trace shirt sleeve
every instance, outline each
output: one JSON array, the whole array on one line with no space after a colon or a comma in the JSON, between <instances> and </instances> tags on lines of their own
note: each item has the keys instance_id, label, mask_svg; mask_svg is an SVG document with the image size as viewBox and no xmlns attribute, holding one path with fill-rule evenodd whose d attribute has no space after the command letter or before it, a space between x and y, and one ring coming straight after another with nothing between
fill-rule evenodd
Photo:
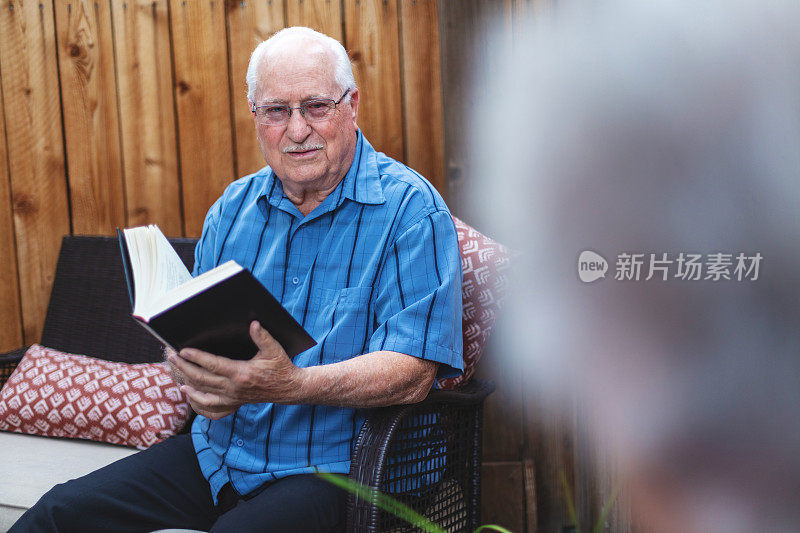
<instances>
[{"instance_id":1,"label":"shirt sleeve","mask_svg":"<svg viewBox=\"0 0 800 533\"><path fill-rule=\"evenodd\" d=\"M445 211L437 211L425 217L405 231L396 239L388 252L378 280L375 313L377 327L369 341L370 351L389 350L441 363L437 377L442 378L457 376L463 371L462 342L462 301L461 297L462 271L456 231L450 214Z\"/></svg>"},{"instance_id":2,"label":"shirt sleeve","mask_svg":"<svg viewBox=\"0 0 800 533\"><path fill-rule=\"evenodd\" d=\"M216 248L216 238L218 222L220 219L221 197L212 206L209 210L205 218L201 236L196 246L194 264L192 275L196 276L214 268L216 266L216 257L214 257Z\"/></svg>"}]
</instances>

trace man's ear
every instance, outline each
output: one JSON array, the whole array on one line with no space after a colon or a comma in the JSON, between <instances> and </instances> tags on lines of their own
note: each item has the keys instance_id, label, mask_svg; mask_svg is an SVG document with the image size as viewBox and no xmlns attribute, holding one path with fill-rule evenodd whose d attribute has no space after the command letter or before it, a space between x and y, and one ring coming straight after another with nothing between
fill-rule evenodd
<instances>
[{"instance_id":1,"label":"man's ear","mask_svg":"<svg viewBox=\"0 0 800 533\"><path fill-rule=\"evenodd\" d=\"M349 111L352 112L352 118L354 126L357 128L357 121L359 98L359 91L357 88L352 90L349 96L349 103L350 107Z\"/></svg>"}]
</instances>

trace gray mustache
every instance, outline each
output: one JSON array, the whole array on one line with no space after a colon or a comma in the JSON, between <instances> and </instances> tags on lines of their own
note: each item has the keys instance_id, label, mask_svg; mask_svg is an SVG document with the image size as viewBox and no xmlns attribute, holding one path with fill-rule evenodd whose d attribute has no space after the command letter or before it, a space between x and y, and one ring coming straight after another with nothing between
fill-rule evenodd
<instances>
[{"instance_id":1,"label":"gray mustache","mask_svg":"<svg viewBox=\"0 0 800 533\"><path fill-rule=\"evenodd\" d=\"M282 153L290 153L303 152L311 150L323 149L323 145L300 145L302 146L290 147L286 147L282 149Z\"/></svg>"}]
</instances>

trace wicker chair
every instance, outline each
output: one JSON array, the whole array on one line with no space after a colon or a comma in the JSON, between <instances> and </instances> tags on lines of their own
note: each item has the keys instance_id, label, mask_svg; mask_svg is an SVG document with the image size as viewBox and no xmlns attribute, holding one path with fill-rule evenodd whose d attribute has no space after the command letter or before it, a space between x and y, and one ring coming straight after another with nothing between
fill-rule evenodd
<instances>
[{"instance_id":1,"label":"wicker chair","mask_svg":"<svg viewBox=\"0 0 800 533\"><path fill-rule=\"evenodd\" d=\"M418 404L375 409L371 411L357 438L352 455L351 479L397 498L449 531L470 531L478 526L480 518L480 473L483 399L495 388L491 383L474 380L457 391L432 391L426 400ZM83 354L132 363L151 362L160 358L160 345L130 318L130 306L121 266L119 246L116 238L87 236L68 236L63 239L41 341L42 345L73 353ZM379 509L375 503L351 496L347 502L348 531L402 531L411 528L408 524ZM0 355L0 386L4 383L27 350L23 348ZM193 263L194 239L170 239L187 267Z\"/></svg>"}]
</instances>

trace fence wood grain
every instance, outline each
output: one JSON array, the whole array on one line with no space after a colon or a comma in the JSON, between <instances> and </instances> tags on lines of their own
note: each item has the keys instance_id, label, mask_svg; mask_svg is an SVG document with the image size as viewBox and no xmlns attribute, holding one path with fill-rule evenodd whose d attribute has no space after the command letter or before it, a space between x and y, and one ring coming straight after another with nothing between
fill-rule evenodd
<instances>
[{"instance_id":1,"label":"fence wood grain","mask_svg":"<svg viewBox=\"0 0 800 533\"><path fill-rule=\"evenodd\" d=\"M503 353L500 349L489 346L487 357L483 358L475 374L482 379L488 379L503 384L485 401L484 412L485 426L493 429L484 432L483 439L484 460L498 462L519 461L524 444L524 432L522 414L522 372L509 361L494 357Z\"/></svg>"},{"instance_id":2,"label":"fence wood grain","mask_svg":"<svg viewBox=\"0 0 800 533\"><path fill-rule=\"evenodd\" d=\"M345 37L355 76L362 97L359 107L359 126L373 146L391 157L402 160L404 155L401 82L400 73L398 19L397 3L378 0L360 0L360 2L345 2Z\"/></svg>"},{"instance_id":3,"label":"fence wood grain","mask_svg":"<svg viewBox=\"0 0 800 533\"><path fill-rule=\"evenodd\" d=\"M523 479L526 531L533 533L539 530L538 525L538 513L536 505L536 471L534 461L527 457L523 462Z\"/></svg>"},{"instance_id":4,"label":"fence wood grain","mask_svg":"<svg viewBox=\"0 0 800 533\"><path fill-rule=\"evenodd\" d=\"M246 99L246 83L245 78L250 56L255 46L285 26L285 15L283 2L270 0L266 2L248 2L230 1L228 16L230 59L231 97L233 110L237 168L236 175L240 176L255 172L266 164L262 155L256 138L254 124Z\"/></svg>"},{"instance_id":5,"label":"fence wood grain","mask_svg":"<svg viewBox=\"0 0 800 533\"><path fill-rule=\"evenodd\" d=\"M0 72L0 271L2 275L0 279L0 309L0 340L0 352L9 350L19 347L23 343L22 328L19 305L19 285L16 246L15 242L7 158L2 82L2 72Z\"/></svg>"},{"instance_id":6,"label":"fence wood grain","mask_svg":"<svg viewBox=\"0 0 800 533\"><path fill-rule=\"evenodd\" d=\"M402 37L403 123L403 136L405 140L405 162L427 178L443 196L446 192L444 157L444 143L438 9L436 2L419 2L415 0L401 0L400 10Z\"/></svg>"},{"instance_id":7,"label":"fence wood grain","mask_svg":"<svg viewBox=\"0 0 800 533\"><path fill-rule=\"evenodd\" d=\"M525 427L526 435L524 456L533 462L535 471L535 501L529 501L528 505L535 505L537 510L537 523L541 531L560 531L563 526L573 524L569 516L566 494L564 490L562 478L565 480L574 500L575 494L574 436L570 424L540 408L538 398L534 395L526 395L524 396L525 408Z\"/></svg>"},{"instance_id":8,"label":"fence wood grain","mask_svg":"<svg viewBox=\"0 0 800 533\"><path fill-rule=\"evenodd\" d=\"M61 115L53 11L51 3L11 1L0 7L0 70L2 77L9 170L20 279L20 295L25 343L38 341L42 327L61 239L70 229L61 127Z\"/></svg>"},{"instance_id":9,"label":"fence wood grain","mask_svg":"<svg viewBox=\"0 0 800 533\"><path fill-rule=\"evenodd\" d=\"M338 40L348 46L343 40L344 36L342 25L343 17L340 0L288 0L286 4L286 20L287 26L306 26L321 32Z\"/></svg>"},{"instance_id":10,"label":"fence wood grain","mask_svg":"<svg viewBox=\"0 0 800 533\"><path fill-rule=\"evenodd\" d=\"M118 86L120 123L127 209L127 227L156 223L167 236L181 236L183 232L175 120L169 20L167 0L112 0L112 9Z\"/></svg>"},{"instance_id":11,"label":"fence wood grain","mask_svg":"<svg viewBox=\"0 0 800 533\"><path fill-rule=\"evenodd\" d=\"M110 6L107 2L96 2L89 0L73 0L69 2L54 2L58 40L64 133L66 147L73 229L78 234L112 234L116 228L125 225L125 211L119 133L117 91L115 76Z\"/></svg>"},{"instance_id":12,"label":"fence wood grain","mask_svg":"<svg viewBox=\"0 0 800 533\"><path fill-rule=\"evenodd\" d=\"M483 462L482 471L481 523L499 525L515 532L521 532L525 531L526 518L525 514L523 469L521 462Z\"/></svg>"},{"instance_id":13,"label":"fence wood grain","mask_svg":"<svg viewBox=\"0 0 800 533\"><path fill-rule=\"evenodd\" d=\"M485 47L485 35L492 21L502 15L502 5L492 1L485 5L479 0L440 0L441 35L440 39L443 83L443 109L447 109L447 120L443 122L448 199L450 207L457 216L466 217L462 212L466 207L464 188L477 178L471 165L468 131L470 131L471 115L486 96L487 90L472 86L474 72L479 69L484 70L489 68L480 53L481 47Z\"/></svg>"},{"instance_id":14,"label":"fence wood grain","mask_svg":"<svg viewBox=\"0 0 800 533\"><path fill-rule=\"evenodd\" d=\"M170 4L179 140L183 197L183 207L186 235L195 237L200 235L205 214L227 185L236 177L233 159L232 130L228 69L225 4L219 1L203 0L192 2L172 0Z\"/></svg>"}]
</instances>

